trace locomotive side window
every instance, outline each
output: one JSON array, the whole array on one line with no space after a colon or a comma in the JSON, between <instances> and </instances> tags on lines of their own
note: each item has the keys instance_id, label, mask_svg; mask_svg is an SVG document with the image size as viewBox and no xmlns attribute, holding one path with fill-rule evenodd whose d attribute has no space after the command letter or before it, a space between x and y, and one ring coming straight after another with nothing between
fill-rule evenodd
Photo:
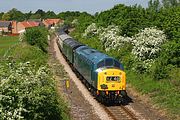
<instances>
[{"instance_id":1,"label":"locomotive side window","mask_svg":"<svg viewBox=\"0 0 180 120\"><path fill-rule=\"evenodd\" d=\"M99 68L105 66L105 65L104 61L102 61L97 64L97 68Z\"/></svg>"},{"instance_id":2,"label":"locomotive side window","mask_svg":"<svg viewBox=\"0 0 180 120\"><path fill-rule=\"evenodd\" d=\"M109 82L116 81L120 81L120 77L118 76L108 76L107 78L106 76L106 81Z\"/></svg>"},{"instance_id":3,"label":"locomotive side window","mask_svg":"<svg viewBox=\"0 0 180 120\"><path fill-rule=\"evenodd\" d=\"M114 66L119 68L120 66L119 61L118 63L115 59L114 62Z\"/></svg>"},{"instance_id":4,"label":"locomotive side window","mask_svg":"<svg viewBox=\"0 0 180 120\"><path fill-rule=\"evenodd\" d=\"M111 59L106 59L105 62L105 66L113 66L113 60Z\"/></svg>"}]
</instances>

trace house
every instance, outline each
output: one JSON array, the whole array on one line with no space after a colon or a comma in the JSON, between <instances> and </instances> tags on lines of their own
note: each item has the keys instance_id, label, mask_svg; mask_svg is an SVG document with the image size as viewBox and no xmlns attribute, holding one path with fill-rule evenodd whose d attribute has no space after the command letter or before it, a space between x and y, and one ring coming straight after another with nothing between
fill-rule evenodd
<instances>
[{"instance_id":1,"label":"house","mask_svg":"<svg viewBox=\"0 0 180 120\"><path fill-rule=\"evenodd\" d=\"M40 26L45 26L42 21L42 19L28 19L28 21L32 22L36 22L40 24Z\"/></svg>"},{"instance_id":2,"label":"house","mask_svg":"<svg viewBox=\"0 0 180 120\"><path fill-rule=\"evenodd\" d=\"M50 28L57 26L59 24L65 22L63 20L59 19L45 19L47 20L43 20L43 25L44 23L45 27Z\"/></svg>"},{"instance_id":3,"label":"house","mask_svg":"<svg viewBox=\"0 0 180 120\"><path fill-rule=\"evenodd\" d=\"M12 25L11 21L0 21L0 31L2 35L3 31L5 33L12 33Z\"/></svg>"},{"instance_id":4,"label":"house","mask_svg":"<svg viewBox=\"0 0 180 120\"><path fill-rule=\"evenodd\" d=\"M17 31L18 33L22 33L25 32L25 31L27 28L40 26L40 23L32 21L25 21L21 22L18 22L17 25Z\"/></svg>"}]
</instances>

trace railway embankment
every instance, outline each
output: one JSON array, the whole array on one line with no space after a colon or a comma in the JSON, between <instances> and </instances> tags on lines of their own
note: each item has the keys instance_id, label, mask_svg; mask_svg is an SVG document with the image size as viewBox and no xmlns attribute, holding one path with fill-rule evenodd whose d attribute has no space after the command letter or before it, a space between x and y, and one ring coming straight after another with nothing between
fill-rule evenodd
<instances>
[{"instance_id":1,"label":"railway embankment","mask_svg":"<svg viewBox=\"0 0 180 120\"><path fill-rule=\"evenodd\" d=\"M70 119L68 112L67 106L61 96L56 92L55 83L52 73L47 63L48 58L48 54L36 46L33 46L27 43L24 39L21 41L15 40L19 37L11 38L10 41L2 38L2 39L3 43L9 45L3 48L5 52L2 52L6 55L0 55L0 119L3 120L10 119L14 120L19 119L47 119L45 120L54 119L66 119L66 120ZM10 44L11 41L17 41L16 44ZM38 38L37 36L33 38ZM46 35L43 37L47 37ZM44 44L43 42L40 43ZM29 36L32 37L34 36Z\"/></svg>"}]
</instances>

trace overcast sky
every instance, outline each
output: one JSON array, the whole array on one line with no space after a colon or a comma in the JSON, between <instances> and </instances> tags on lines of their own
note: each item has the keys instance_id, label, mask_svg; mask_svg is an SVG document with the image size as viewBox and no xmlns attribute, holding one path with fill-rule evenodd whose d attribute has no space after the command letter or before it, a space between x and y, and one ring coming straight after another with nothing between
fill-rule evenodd
<instances>
[{"instance_id":1,"label":"overcast sky","mask_svg":"<svg viewBox=\"0 0 180 120\"><path fill-rule=\"evenodd\" d=\"M123 4L130 5L139 4L143 6L143 7L147 7L148 1L149 0L0 0L0 12L6 12L9 10L13 8L17 8L19 10L24 12L35 11L38 9L42 9L46 11L51 10L57 13L64 11L85 11L89 13L94 14L95 12L99 12L113 7L114 5L119 4Z\"/></svg>"}]
</instances>

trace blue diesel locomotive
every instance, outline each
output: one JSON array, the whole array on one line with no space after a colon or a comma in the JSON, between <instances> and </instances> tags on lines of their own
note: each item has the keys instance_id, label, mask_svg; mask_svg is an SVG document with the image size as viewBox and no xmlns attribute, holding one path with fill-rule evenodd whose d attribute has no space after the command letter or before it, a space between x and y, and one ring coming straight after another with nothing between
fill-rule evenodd
<instances>
[{"instance_id":1,"label":"blue diesel locomotive","mask_svg":"<svg viewBox=\"0 0 180 120\"><path fill-rule=\"evenodd\" d=\"M64 28L60 29L59 28L58 35L57 43L59 47L59 48L72 67L76 70L76 73L80 76L81 76L83 82L86 86L92 93L92 94L98 98L101 98L105 100L118 100L118 101L125 96L126 96L126 75L124 71L123 66L119 61L107 55L89 47L80 43L74 39L64 32Z\"/></svg>"}]
</instances>

